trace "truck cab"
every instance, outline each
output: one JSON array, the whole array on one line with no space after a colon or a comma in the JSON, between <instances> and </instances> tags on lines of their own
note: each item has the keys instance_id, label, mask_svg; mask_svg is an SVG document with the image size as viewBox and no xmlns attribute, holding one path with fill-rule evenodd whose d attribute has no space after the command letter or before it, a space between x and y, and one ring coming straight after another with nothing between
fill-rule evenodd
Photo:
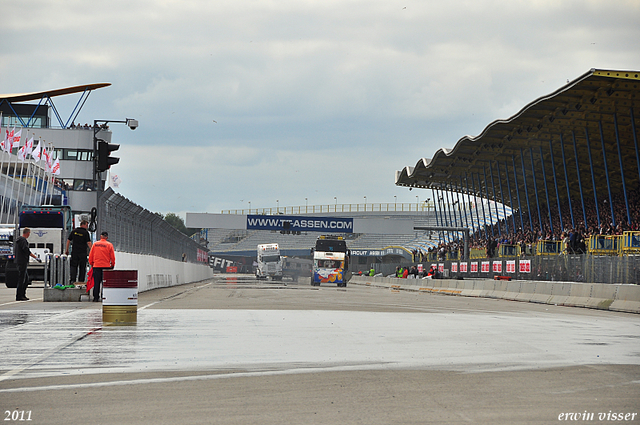
<instances>
[{"instance_id":1,"label":"truck cab","mask_svg":"<svg viewBox=\"0 0 640 425\"><path fill-rule=\"evenodd\" d=\"M27 227L32 230L28 240L30 249L37 257L43 260L48 253L63 255L68 234L73 230L73 222L71 206L35 206L23 205L20 209L16 224L13 229L13 241L22 234L22 230ZM13 288L17 287L18 275L17 266L14 262L13 248L8 256L5 266L5 283L7 287ZM31 258L27 270L30 280L44 281L45 264Z\"/></svg>"},{"instance_id":2,"label":"truck cab","mask_svg":"<svg viewBox=\"0 0 640 425\"><path fill-rule=\"evenodd\" d=\"M283 274L282 259L279 248L278 243L274 243L270 244L261 244L257 246L257 259L256 278L261 279L265 279L269 277L273 280L282 280Z\"/></svg>"}]
</instances>

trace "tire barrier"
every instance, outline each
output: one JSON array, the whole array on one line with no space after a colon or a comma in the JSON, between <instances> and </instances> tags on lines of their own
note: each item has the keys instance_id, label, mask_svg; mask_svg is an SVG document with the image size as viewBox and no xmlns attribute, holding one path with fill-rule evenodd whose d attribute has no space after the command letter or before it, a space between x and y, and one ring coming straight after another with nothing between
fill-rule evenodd
<instances>
[{"instance_id":1,"label":"tire barrier","mask_svg":"<svg viewBox=\"0 0 640 425\"><path fill-rule=\"evenodd\" d=\"M503 299L517 301L616 311L640 314L640 285L626 284L611 284L533 281L507 281L482 279L474 280L430 279L406 279L359 276L354 275L349 283L362 285L384 287L396 290L409 290L441 294Z\"/></svg>"}]
</instances>

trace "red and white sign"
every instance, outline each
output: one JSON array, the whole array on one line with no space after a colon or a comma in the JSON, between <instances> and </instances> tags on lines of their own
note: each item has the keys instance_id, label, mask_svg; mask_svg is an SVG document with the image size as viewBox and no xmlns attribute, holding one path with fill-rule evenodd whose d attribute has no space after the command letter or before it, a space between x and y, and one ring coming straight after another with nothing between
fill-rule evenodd
<instances>
[{"instance_id":1,"label":"red and white sign","mask_svg":"<svg viewBox=\"0 0 640 425\"><path fill-rule=\"evenodd\" d=\"M453 273L457 273L458 271L458 263L452 263L451 266L451 272Z\"/></svg>"},{"instance_id":2,"label":"red and white sign","mask_svg":"<svg viewBox=\"0 0 640 425\"><path fill-rule=\"evenodd\" d=\"M471 262L470 265L470 272L473 273L477 273L478 271L478 262Z\"/></svg>"},{"instance_id":3,"label":"red and white sign","mask_svg":"<svg viewBox=\"0 0 640 425\"><path fill-rule=\"evenodd\" d=\"M490 272L490 261L482 261L481 264L481 272L486 273Z\"/></svg>"},{"instance_id":4,"label":"red and white sign","mask_svg":"<svg viewBox=\"0 0 640 425\"><path fill-rule=\"evenodd\" d=\"M468 271L468 263L466 262L461 262L460 265L460 272L465 273L469 272Z\"/></svg>"},{"instance_id":5,"label":"red and white sign","mask_svg":"<svg viewBox=\"0 0 640 425\"><path fill-rule=\"evenodd\" d=\"M444 268L445 264L443 263L439 263L438 266L438 270L441 274L442 273L444 272Z\"/></svg>"},{"instance_id":6,"label":"red and white sign","mask_svg":"<svg viewBox=\"0 0 640 425\"><path fill-rule=\"evenodd\" d=\"M493 272L496 273L502 273L502 261L494 261L493 264Z\"/></svg>"},{"instance_id":7,"label":"red and white sign","mask_svg":"<svg viewBox=\"0 0 640 425\"><path fill-rule=\"evenodd\" d=\"M423 272L424 270L424 268L422 264L418 264L417 267L418 272Z\"/></svg>"},{"instance_id":8,"label":"red and white sign","mask_svg":"<svg viewBox=\"0 0 640 425\"><path fill-rule=\"evenodd\" d=\"M516 261L514 260L507 260L506 263L506 272L509 273L515 273L516 271Z\"/></svg>"},{"instance_id":9,"label":"red and white sign","mask_svg":"<svg viewBox=\"0 0 640 425\"><path fill-rule=\"evenodd\" d=\"M531 273L531 260L519 260L519 269L520 273Z\"/></svg>"}]
</instances>

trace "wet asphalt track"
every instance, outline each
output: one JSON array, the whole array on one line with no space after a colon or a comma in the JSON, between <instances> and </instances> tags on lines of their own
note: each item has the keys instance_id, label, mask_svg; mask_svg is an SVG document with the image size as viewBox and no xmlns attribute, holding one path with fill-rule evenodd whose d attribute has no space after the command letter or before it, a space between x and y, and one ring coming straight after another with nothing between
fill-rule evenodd
<instances>
[{"instance_id":1,"label":"wet asphalt track","mask_svg":"<svg viewBox=\"0 0 640 425\"><path fill-rule=\"evenodd\" d=\"M223 276L207 282L141 293L137 326L102 327L101 305L90 303L41 303L37 288L28 289L29 302L13 303L14 290L0 289L0 406L9 424L15 412L30 412L31 423L540 423L556 422L561 413L640 412L640 318L636 315L524 303L394 291L362 286L312 288L307 285L256 282L252 277Z\"/></svg>"}]
</instances>

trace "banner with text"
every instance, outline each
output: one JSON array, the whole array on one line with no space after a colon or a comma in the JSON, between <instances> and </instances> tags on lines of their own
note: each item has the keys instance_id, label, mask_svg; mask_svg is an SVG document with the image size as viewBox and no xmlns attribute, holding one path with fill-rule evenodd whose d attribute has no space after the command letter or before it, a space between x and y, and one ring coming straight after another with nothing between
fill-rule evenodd
<instances>
[{"instance_id":1,"label":"banner with text","mask_svg":"<svg viewBox=\"0 0 640 425\"><path fill-rule=\"evenodd\" d=\"M353 233L353 218L317 217L286 216L280 215L274 216L262 215L247 215L247 230L284 230L293 232L304 231L331 233Z\"/></svg>"}]
</instances>

